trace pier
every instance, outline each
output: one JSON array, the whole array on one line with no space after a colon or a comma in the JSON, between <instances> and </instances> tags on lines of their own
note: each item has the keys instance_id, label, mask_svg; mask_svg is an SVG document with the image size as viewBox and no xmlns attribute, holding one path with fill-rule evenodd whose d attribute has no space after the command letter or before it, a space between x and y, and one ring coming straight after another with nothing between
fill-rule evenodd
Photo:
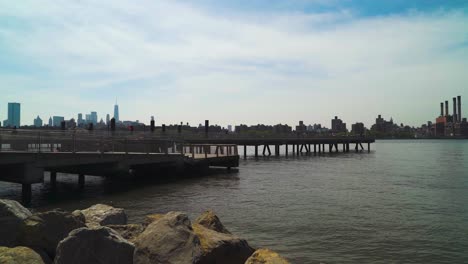
<instances>
[{"instance_id":1,"label":"pier","mask_svg":"<svg viewBox=\"0 0 468 264\"><path fill-rule=\"evenodd\" d=\"M357 152L365 150L364 144L369 152L374 139L358 137L347 137L325 138L289 136L264 138L260 137L242 137L226 134L185 134L143 133L78 131L16 130L0 130L0 181L22 184L22 197L25 204L31 203L31 185L44 182L45 172L49 172L51 185L55 187L58 173L73 174L77 176L77 183L80 188L84 188L86 176L114 177L118 175L129 175L133 177L158 177L160 170L167 170L175 173L196 171L211 167L223 167L229 169L239 166L239 157L238 149L243 149L243 157L247 159L247 146L254 147L254 156L259 158L261 149L263 156L280 155L281 146L285 146L283 156L294 155L320 155L324 153L347 152L352 148Z\"/></svg>"}]
</instances>

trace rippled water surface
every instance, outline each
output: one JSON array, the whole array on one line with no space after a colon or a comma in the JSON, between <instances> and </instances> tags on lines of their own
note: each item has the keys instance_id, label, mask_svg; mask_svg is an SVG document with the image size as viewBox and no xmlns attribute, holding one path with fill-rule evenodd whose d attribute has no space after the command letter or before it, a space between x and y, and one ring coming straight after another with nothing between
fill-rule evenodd
<instances>
[{"instance_id":1,"label":"rippled water surface","mask_svg":"<svg viewBox=\"0 0 468 264\"><path fill-rule=\"evenodd\" d=\"M225 225L234 233L246 239L255 247L268 247L280 252L294 263L386 263L393 262L416 263L468 263L468 141L446 140L433 141L422 140L418 141L378 141L371 152L339 154L320 156L285 157L242 161L239 170L228 173L224 170L217 170L205 177L158 184L127 181L114 181L93 177L86 177L86 187L82 192L78 189L76 176L59 176L58 192L52 192L47 177L45 183L33 186L33 206L36 211L59 207L65 209L83 208L95 203L109 203L126 209L132 222L140 221L146 214L175 210L188 212L193 218L207 208L215 210ZM0 198L19 199L20 187L15 184L0 183Z\"/></svg>"}]
</instances>

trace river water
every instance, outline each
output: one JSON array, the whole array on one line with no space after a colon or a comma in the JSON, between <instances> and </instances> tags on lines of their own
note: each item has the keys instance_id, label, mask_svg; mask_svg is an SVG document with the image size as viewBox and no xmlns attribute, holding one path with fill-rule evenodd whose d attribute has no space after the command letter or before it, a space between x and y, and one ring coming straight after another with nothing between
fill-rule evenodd
<instances>
[{"instance_id":1,"label":"river water","mask_svg":"<svg viewBox=\"0 0 468 264\"><path fill-rule=\"evenodd\" d=\"M125 208L132 222L141 221L146 214L167 212L172 210L188 212L192 219L206 209L213 209L230 231L246 239L255 247L267 247L279 252L294 263L468 263L468 141L452 140L438 140L396 141L380 141L372 145L372 153L341 153L332 155L249 159L241 162L239 171L214 170L209 176L181 180L176 182L156 183L108 180L97 177L87 177L85 190L79 191L76 176L58 176L58 191L53 193L46 176L46 183L33 186L33 210L39 211L58 207L69 210L86 207L96 203L105 203ZM0 198L20 200L20 187L16 184L0 183Z\"/></svg>"}]
</instances>

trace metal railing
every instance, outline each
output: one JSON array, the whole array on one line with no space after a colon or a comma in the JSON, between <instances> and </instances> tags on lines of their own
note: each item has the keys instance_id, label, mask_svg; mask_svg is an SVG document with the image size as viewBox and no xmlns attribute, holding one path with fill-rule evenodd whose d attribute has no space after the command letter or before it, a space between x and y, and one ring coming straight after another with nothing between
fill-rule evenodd
<instances>
[{"instance_id":1,"label":"metal railing","mask_svg":"<svg viewBox=\"0 0 468 264\"><path fill-rule=\"evenodd\" d=\"M0 129L0 152L20 152L43 153L63 152L80 153L88 152L111 153L143 153L152 154L156 153L171 154L181 154L196 158L209 157L216 157L230 155L237 155L237 146L232 144L191 144L185 143L184 138L178 136L147 133L120 133L89 131L84 130L62 131L24 130L16 129L12 130L4 129Z\"/></svg>"}]
</instances>

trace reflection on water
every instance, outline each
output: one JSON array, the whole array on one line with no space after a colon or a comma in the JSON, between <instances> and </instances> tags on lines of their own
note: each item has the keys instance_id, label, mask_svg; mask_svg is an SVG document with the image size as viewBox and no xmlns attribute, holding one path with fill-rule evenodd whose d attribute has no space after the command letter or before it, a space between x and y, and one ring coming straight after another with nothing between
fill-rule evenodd
<instances>
[{"instance_id":1,"label":"reflection on water","mask_svg":"<svg viewBox=\"0 0 468 264\"><path fill-rule=\"evenodd\" d=\"M468 183L468 141L379 141L371 153L343 153L316 157L312 156L250 159L242 161L239 171L214 170L207 177L165 182L137 181L129 179L118 181L96 177L87 177L85 190L79 190L76 176L59 176L57 191L52 191L47 178L44 184L33 185L33 206L36 211L59 207L65 209L83 208L96 203L106 203L125 208L130 216L130 221L139 221L147 214L174 210L188 212L193 218L207 208L214 209L231 231L247 239L254 246L269 247L282 253L294 263L354 263L358 262L453 263L468 262ZM0 197L20 200L20 185L0 183Z\"/></svg>"}]
</instances>

